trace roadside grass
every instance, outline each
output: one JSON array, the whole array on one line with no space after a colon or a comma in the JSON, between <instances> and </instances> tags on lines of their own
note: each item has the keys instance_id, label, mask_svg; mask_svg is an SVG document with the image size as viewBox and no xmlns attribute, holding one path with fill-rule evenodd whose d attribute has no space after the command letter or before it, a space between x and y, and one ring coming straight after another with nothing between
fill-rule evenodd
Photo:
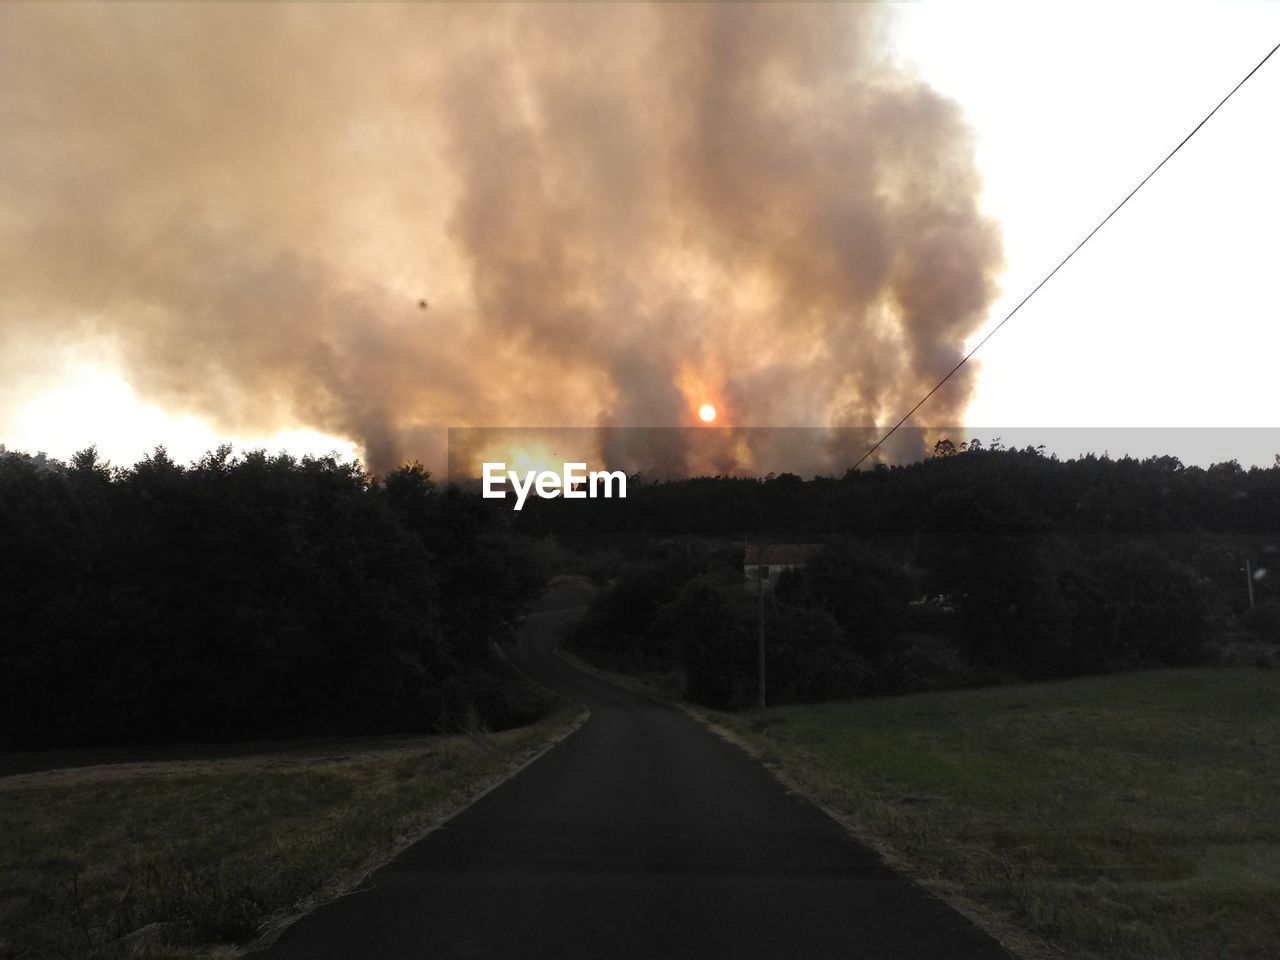
<instances>
[{"instance_id":1,"label":"roadside grass","mask_svg":"<svg viewBox=\"0 0 1280 960\"><path fill-rule=\"evenodd\" d=\"M914 875L993 920L1033 934L1072 957L1139 958L1280 958L1280 671L1237 669L1154 670L1068 681L711 715L788 778Z\"/></svg>"},{"instance_id":2,"label":"roadside grass","mask_svg":"<svg viewBox=\"0 0 1280 960\"><path fill-rule=\"evenodd\" d=\"M422 737L398 741L394 747L363 749L353 740L346 751L322 757L305 752L221 760L90 767L0 778L0 958L134 957L155 960L226 957L294 915L349 889L396 851L578 724L584 712L564 705L538 724L495 734Z\"/></svg>"}]
</instances>

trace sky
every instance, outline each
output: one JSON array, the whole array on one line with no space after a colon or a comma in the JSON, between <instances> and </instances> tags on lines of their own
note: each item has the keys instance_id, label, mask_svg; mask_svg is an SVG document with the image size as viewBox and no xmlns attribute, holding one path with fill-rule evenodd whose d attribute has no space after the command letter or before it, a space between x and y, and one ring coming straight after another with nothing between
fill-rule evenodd
<instances>
[{"instance_id":1,"label":"sky","mask_svg":"<svg viewBox=\"0 0 1280 960\"><path fill-rule=\"evenodd\" d=\"M1280 127L1273 120L1280 105L1279 55L1261 69L1084 249L977 353L982 368L965 422L974 427L1060 428L1068 453L1089 433L1106 443L1110 433L1065 428L1162 428L1150 437L1185 450L1184 460L1229 456L1269 465L1280 444L1273 431L1226 431L1216 442L1207 428L1275 428L1278 424L1273 360L1280 346L1280 304L1275 291L1276 226L1280 212ZM976 132L978 165L984 176L984 207L1001 221L1008 263L985 330L1000 319L1163 158L1280 38L1280 4L962 4L913 4L898 9L897 48L931 83L960 102ZM1129 429L1125 445L1143 449L1140 431Z\"/></svg>"},{"instance_id":2,"label":"sky","mask_svg":"<svg viewBox=\"0 0 1280 960\"><path fill-rule=\"evenodd\" d=\"M251 25L236 4L200 24L137 4L131 12L11 13L9 70L21 71L0 111L23 135L0 161L0 252L21 284L0 302L0 444L64 456L90 442L121 463L160 443L187 460L222 442L390 460L437 455L440 427L545 423L692 424L708 402L733 426L891 422L1037 283L1280 38L1280 4L917 4L849 10L847 31L824 29L829 12L679 22L679 11L636 23L662 43L616 42L616 25L535 10L434 17L410 46L387 6ZM924 424L967 424L973 433L1062 438L1064 456L1092 442L1079 428L1166 428L1095 435L1112 453L1160 443L1190 461L1227 455L1267 464L1280 445L1271 431L1187 432L1175 428L1276 427L1272 365L1280 340L1273 270L1280 209L1280 57L1267 65L979 354L972 371L920 413ZM596 39L600 54L672 77L607 79L596 101L575 92L606 68L585 53L565 64L558 46L567 31ZM771 140L783 146L756 159L723 148ZM585 252L614 244L635 256L625 267ZM529 263L527 248L566 238L558 256ZM890 266L848 282L844 275L879 257ZM111 75L99 95L85 90L95 67ZM297 70L281 70L280 53L302 58ZM886 303L918 318L885 318ZM513 48L493 36L532 36Z\"/></svg>"}]
</instances>

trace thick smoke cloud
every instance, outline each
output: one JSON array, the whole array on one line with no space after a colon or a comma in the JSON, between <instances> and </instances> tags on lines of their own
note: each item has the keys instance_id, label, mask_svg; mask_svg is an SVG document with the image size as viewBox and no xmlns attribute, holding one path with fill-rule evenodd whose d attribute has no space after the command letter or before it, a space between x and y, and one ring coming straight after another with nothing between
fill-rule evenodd
<instances>
[{"instance_id":1,"label":"thick smoke cloud","mask_svg":"<svg viewBox=\"0 0 1280 960\"><path fill-rule=\"evenodd\" d=\"M0 350L91 340L110 345L142 395L239 433L305 426L354 438L377 470L409 457L435 456L443 425L691 425L700 402L714 402L728 425L861 425L891 421L952 365L992 300L1001 259L998 229L979 213L971 139L956 105L887 62L881 6L732 6L140 5L0 6ZM751 467L752 451L728 441L710 456L678 448L661 453L695 470ZM930 403L931 422L958 424L972 385L966 372Z\"/></svg>"}]
</instances>

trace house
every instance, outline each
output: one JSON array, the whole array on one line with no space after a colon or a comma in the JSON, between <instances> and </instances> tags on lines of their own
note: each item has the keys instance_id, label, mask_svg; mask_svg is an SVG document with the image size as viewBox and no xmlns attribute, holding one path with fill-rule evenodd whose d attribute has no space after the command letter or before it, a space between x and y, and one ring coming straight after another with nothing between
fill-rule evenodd
<instances>
[{"instance_id":1,"label":"house","mask_svg":"<svg viewBox=\"0 0 1280 960\"><path fill-rule=\"evenodd\" d=\"M754 591L761 587L772 590L780 574L785 570L802 568L812 554L820 548L820 544L799 544L767 542L763 544L746 542L744 556L744 587Z\"/></svg>"}]
</instances>

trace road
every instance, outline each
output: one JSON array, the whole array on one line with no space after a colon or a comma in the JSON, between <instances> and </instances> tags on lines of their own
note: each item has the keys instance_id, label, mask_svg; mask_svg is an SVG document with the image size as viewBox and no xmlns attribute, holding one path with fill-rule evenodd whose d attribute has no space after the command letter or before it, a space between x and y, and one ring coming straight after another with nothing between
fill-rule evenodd
<instances>
[{"instance_id":1,"label":"road","mask_svg":"<svg viewBox=\"0 0 1280 960\"><path fill-rule=\"evenodd\" d=\"M454 960L460 958L635 960L794 958L985 960L1010 955L961 915L889 869L817 808L786 791L763 767L676 708L656 703L572 668L548 649L557 625L574 613L563 609L527 617L513 659L545 685L590 707L591 719L548 753L372 875L360 890L316 911L289 928L265 955L275 960Z\"/></svg>"}]
</instances>

